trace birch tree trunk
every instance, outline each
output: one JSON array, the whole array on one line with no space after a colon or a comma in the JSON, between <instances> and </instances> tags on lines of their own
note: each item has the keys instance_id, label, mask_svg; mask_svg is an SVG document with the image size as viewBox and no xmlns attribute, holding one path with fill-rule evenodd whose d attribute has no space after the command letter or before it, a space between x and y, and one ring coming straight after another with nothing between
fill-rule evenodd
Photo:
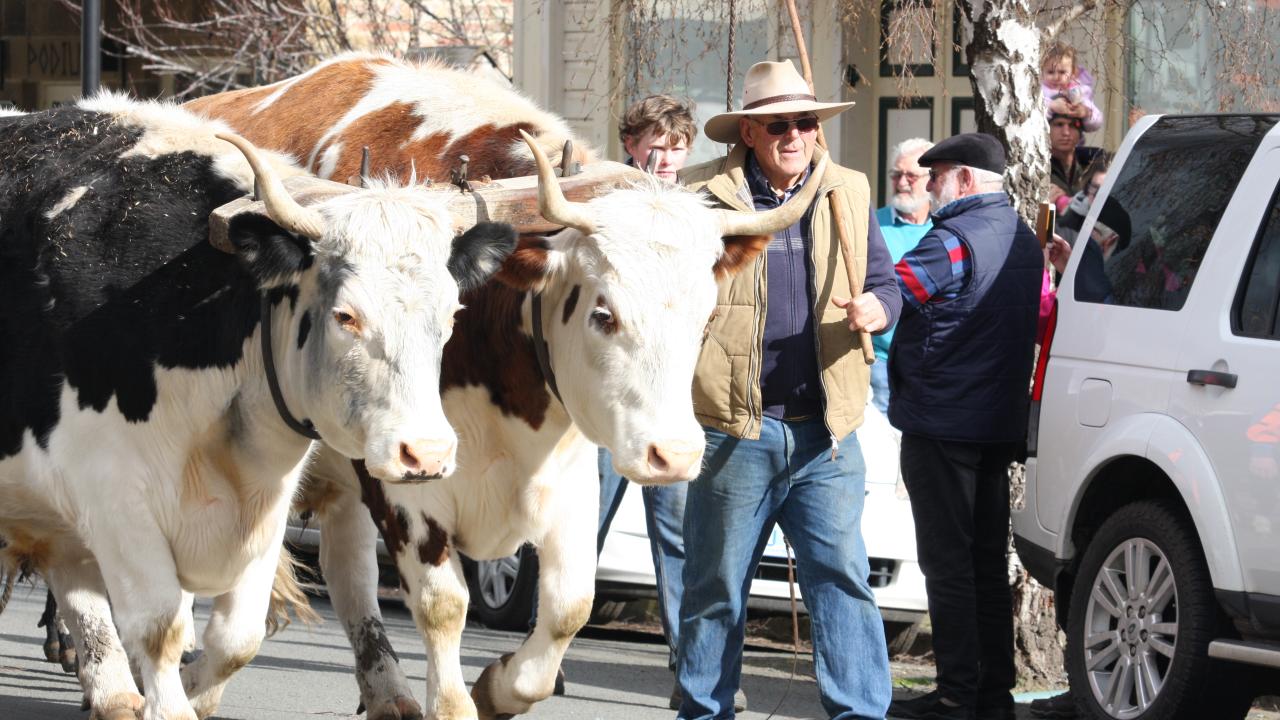
<instances>
[{"instance_id":1,"label":"birch tree trunk","mask_svg":"<svg viewBox=\"0 0 1280 720\"><path fill-rule=\"evenodd\" d=\"M1034 24L1029 0L958 0L975 33L966 48L978 130L999 138L1007 153L1006 188L1022 218L1033 226L1039 203L1047 196L1050 165L1047 122L1039 77L1042 33ZM1062 644L1055 618L1053 593L1032 579L1011 554L1016 654L1020 682L1036 685L1059 684L1063 676ZM1011 472L1014 498L1021 498L1024 468L1016 465Z\"/></svg>"},{"instance_id":2,"label":"birch tree trunk","mask_svg":"<svg viewBox=\"0 0 1280 720\"><path fill-rule=\"evenodd\" d=\"M1047 125L1039 78L1041 32L1034 24L1029 0L960 0L961 8L975 31L966 49L972 85L978 131L994 135L1004 144L1009 163L1005 176L1007 189L1017 210L1030 225L1034 222L1037 205L1047 194L1050 170Z\"/></svg>"}]
</instances>

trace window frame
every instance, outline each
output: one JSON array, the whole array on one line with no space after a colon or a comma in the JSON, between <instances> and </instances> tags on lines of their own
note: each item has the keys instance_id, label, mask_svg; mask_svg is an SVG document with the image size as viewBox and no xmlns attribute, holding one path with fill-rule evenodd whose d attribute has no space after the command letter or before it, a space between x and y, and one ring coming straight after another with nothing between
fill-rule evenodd
<instances>
[{"instance_id":1,"label":"window frame","mask_svg":"<svg viewBox=\"0 0 1280 720\"><path fill-rule=\"evenodd\" d=\"M1237 283L1236 293L1231 308L1230 326L1232 334L1237 337L1267 340L1280 340L1280 278L1270 292L1270 302L1273 312L1271 318L1271 330L1260 333L1246 332L1243 327L1242 318L1243 305L1250 280L1262 246L1262 241L1274 221L1276 237L1275 241L1280 247L1280 184L1278 184L1264 210L1262 220L1254 237L1248 257Z\"/></svg>"}]
</instances>

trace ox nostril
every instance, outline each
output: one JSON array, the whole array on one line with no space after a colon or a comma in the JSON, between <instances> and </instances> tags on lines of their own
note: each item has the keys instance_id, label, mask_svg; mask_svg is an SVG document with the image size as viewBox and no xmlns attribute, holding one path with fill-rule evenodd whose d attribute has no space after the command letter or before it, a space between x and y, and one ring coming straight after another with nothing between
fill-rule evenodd
<instances>
[{"instance_id":1,"label":"ox nostril","mask_svg":"<svg viewBox=\"0 0 1280 720\"><path fill-rule=\"evenodd\" d=\"M411 471L415 471L421 468L421 464L419 460L408 443L401 442L400 445L400 462L406 468Z\"/></svg>"},{"instance_id":2,"label":"ox nostril","mask_svg":"<svg viewBox=\"0 0 1280 720\"><path fill-rule=\"evenodd\" d=\"M648 449L648 453L647 460L650 467L657 472L666 472L669 468L669 462L657 444L651 444Z\"/></svg>"}]
</instances>

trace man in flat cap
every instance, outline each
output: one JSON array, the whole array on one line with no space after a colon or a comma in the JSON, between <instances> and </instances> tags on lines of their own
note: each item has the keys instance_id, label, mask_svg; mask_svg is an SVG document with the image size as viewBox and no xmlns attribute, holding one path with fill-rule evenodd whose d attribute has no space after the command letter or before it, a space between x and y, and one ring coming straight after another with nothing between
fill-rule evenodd
<instances>
[{"instance_id":1,"label":"man in flat cap","mask_svg":"<svg viewBox=\"0 0 1280 720\"><path fill-rule=\"evenodd\" d=\"M902 432L901 467L914 515L919 564L925 576L937 672L937 690L922 697L894 703L888 714L901 719L1013 720L1012 690L1015 679L1011 598L1006 557L1009 522L1009 468L1025 436L1030 381L1044 259L1035 236L1011 206L1003 187L1004 148L993 136L975 133L955 136L938 143L917 161L931 172L928 189L934 211L932 229L895 266L905 306L890 350L890 422Z\"/></svg>"},{"instance_id":2,"label":"man in flat cap","mask_svg":"<svg viewBox=\"0 0 1280 720\"><path fill-rule=\"evenodd\" d=\"M883 718L892 695L882 620L868 582L869 568L860 528L866 470L855 432L867 403L870 373L860 351L858 329L876 333L892 326L902 304L888 250L876 224L866 176L828 161L823 176L815 176L818 123L847 109L853 103L820 103L790 62L762 62L745 74L742 111L719 114L705 124L708 139L735 145L727 157L688 170L681 178L721 207L745 211L775 208L810 182L821 188L811 210L794 226L775 233L752 266L721 282L717 309L696 368L693 391L695 412L708 437L703 471L688 489L684 530L686 554L677 676L683 695L678 717L688 720L734 718L733 693L739 685L748 589L773 526L779 524L796 552L799 583L812 620L816 678L823 706L830 718ZM856 269L865 292L852 295L833 217L835 208L846 218Z\"/></svg>"}]
</instances>

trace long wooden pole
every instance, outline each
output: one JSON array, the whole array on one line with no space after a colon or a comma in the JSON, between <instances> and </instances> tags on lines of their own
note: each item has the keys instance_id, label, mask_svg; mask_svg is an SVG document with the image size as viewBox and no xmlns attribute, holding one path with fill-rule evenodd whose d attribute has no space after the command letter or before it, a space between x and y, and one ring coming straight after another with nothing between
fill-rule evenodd
<instances>
[{"instance_id":1,"label":"long wooden pole","mask_svg":"<svg viewBox=\"0 0 1280 720\"><path fill-rule=\"evenodd\" d=\"M861 284L854 262L854 252L849 237L848 224L843 205L835 196L834 191L827 195L839 241L839 245L850 288L851 300L862 293ZM794 0L786 0L787 7L801 63L803 75L812 93L816 94L807 49ZM869 366L875 362L875 356L869 332L865 330L858 330L859 342L865 363ZM827 148L822 128L818 127L817 145Z\"/></svg>"}]
</instances>

